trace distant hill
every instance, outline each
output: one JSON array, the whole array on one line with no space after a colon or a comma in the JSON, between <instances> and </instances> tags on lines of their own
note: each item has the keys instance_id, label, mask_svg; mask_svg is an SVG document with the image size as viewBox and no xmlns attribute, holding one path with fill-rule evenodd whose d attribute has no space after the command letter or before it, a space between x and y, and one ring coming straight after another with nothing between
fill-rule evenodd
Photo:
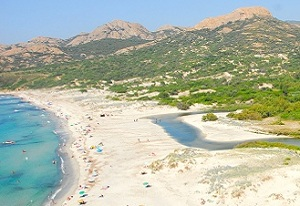
<instances>
[{"instance_id":1,"label":"distant hill","mask_svg":"<svg viewBox=\"0 0 300 206\"><path fill-rule=\"evenodd\" d=\"M300 21L296 21L290 20L285 22L287 22L287 23L300 27Z\"/></svg>"},{"instance_id":2,"label":"distant hill","mask_svg":"<svg viewBox=\"0 0 300 206\"><path fill-rule=\"evenodd\" d=\"M136 37L140 39L148 40L152 40L155 38L153 34L144 27L142 25L135 23L131 23L120 20L116 20L114 21L106 24L97 28L93 31L90 33L78 36L73 39L66 45L71 46L76 46L80 44L90 43L88 42L95 41L105 39L128 39Z\"/></svg>"},{"instance_id":3,"label":"distant hill","mask_svg":"<svg viewBox=\"0 0 300 206\"><path fill-rule=\"evenodd\" d=\"M121 49L147 43L147 42L164 38L170 35L174 35L181 31L181 29L176 27L170 27L166 29L161 29L156 32L151 32L141 25L136 23L131 23L119 20L113 21L97 28L90 33L82 33L66 40L47 37L37 37L25 43L21 43L10 45L0 45L0 71L8 71L12 69L25 68L40 66L56 63L69 62L73 60L92 59L90 58L100 57L114 53Z\"/></svg>"},{"instance_id":4,"label":"distant hill","mask_svg":"<svg viewBox=\"0 0 300 206\"><path fill-rule=\"evenodd\" d=\"M113 54L119 51L118 53L130 50L141 44L138 48L150 45L159 41L170 36L174 36L180 33L188 30L209 28L213 29L230 22L252 18L254 16L267 17L271 17L271 14L266 9L259 7L251 7L249 8L241 8L229 14L218 17L210 18L204 20L192 28L177 27L170 25L164 26L153 32L148 31L145 27L137 23L132 23L120 20L116 20L98 27L93 31L89 33L82 33L68 39L60 39L48 37L37 37L25 43L21 43L10 45L0 45L0 71L8 71L13 69L26 68L48 65L54 63L60 63L95 58ZM147 44L152 40L152 44Z\"/></svg>"},{"instance_id":5,"label":"distant hill","mask_svg":"<svg viewBox=\"0 0 300 206\"><path fill-rule=\"evenodd\" d=\"M226 24L230 22L234 22L239 21L250 19L254 17L261 17L263 18L268 17L272 17L271 13L266 9L262 7L250 7L246 8L240 8L236 10L229 14L217 17L209 18L206 19L201 22L194 27L196 29L206 29L204 28L210 29L214 29L218 27Z\"/></svg>"},{"instance_id":6,"label":"distant hill","mask_svg":"<svg viewBox=\"0 0 300 206\"><path fill-rule=\"evenodd\" d=\"M34 66L39 66L47 64L50 64L54 62L65 62L71 60L70 56L62 51L62 48L61 48L65 41L61 39L52 38L48 37L37 37L25 43L21 43L10 45L6 45L1 47L0 54L0 71L6 71L17 68L26 68Z\"/></svg>"},{"instance_id":7,"label":"distant hill","mask_svg":"<svg viewBox=\"0 0 300 206\"><path fill-rule=\"evenodd\" d=\"M290 72L296 72L299 64L299 55L300 29L290 24L272 17L268 11L260 7L256 7L238 9L230 14L212 18L215 25L208 27L202 25L208 25L205 20L194 28L185 28L170 26L166 26L155 32L149 32L142 26L126 22L116 21L105 25L88 34L81 34L85 40L78 36L66 40L43 37L38 37L26 43L4 46L0 46L1 55L0 60L1 70L10 72L2 72L0 87L15 89L28 87L32 88L65 85L72 86L76 85L81 87L85 85L98 86L100 81L121 80L132 78L149 78L164 77L165 75L189 78L206 78L210 76L223 76L224 71L229 78L237 77L247 79L253 76L278 75ZM73 45L76 38L82 39L81 43Z\"/></svg>"}]
</instances>

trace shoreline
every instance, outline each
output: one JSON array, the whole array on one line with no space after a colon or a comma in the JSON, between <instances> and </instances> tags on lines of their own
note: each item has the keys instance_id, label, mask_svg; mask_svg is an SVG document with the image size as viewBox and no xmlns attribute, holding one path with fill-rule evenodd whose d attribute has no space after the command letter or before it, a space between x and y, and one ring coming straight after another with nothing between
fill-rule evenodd
<instances>
[{"instance_id":1,"label":"shoreline","mask_svg":"<svg viewBox=\"0 0 300 206\"><path fill-rule=\"evenodd\" d=\"M56 205L78 205L78 200L82 199L89 205L179 205L197 206L202 205L252 205L259 204L283 205L300 202L293 183L299 179L300 155L284 150L269 149L265 150L260 149L212 151L191 148L181 145L172 138L158 125L151 123L151 120L142 117L171 113L180 113L178 109L165 106L160 106L150 102L114 102L105 98L111 93L104 91L94 90L84 93L73 90L35 90L12 93L50 111L66 122L66 126L70 131L70 136L75 139L70 145L71 154L75 156L70 161L79 167L74 173L78 175L78 181L72 182L72 188L56 200ZM208 122L202 123L200 116L183 117L184 121L201 129L208 139L223 141L233 138L244 139L248 137L257 137L255 133L249 131L249 125L230 125L223 121L216 123ZM280 186L284 181L289 189L285 190ZM101 152L97 152L94 148L101 145ZM288 166L283 164L283 160L288 157ZM85 196L80 198L79 191L84 191ZM236 136L232 135L231 130Z\"/></svg>"},{"instance_id":2,"label":"shoreline","mask_svg":"<svg viewBox=\"0 0 300 206\"><path fill-rule=\"evenodd\" d=\"M78 184L79 180L79 175L74 171L78 171L79 165L76 160L72 160L73 152L70 148L75 139L69 126L67 120L61 117L58 112L61 110L53 109L48 105L43 103L42 104L39 100L26 95L21 94L17 92L9 92L4 94L18 97L25 101L29 102L34 105L43 110L44 109L53 117L51 118L56 120L56 129L58 130L52 131L57 135L59 139L59 145L56 151L60 160L61 164L60 166L62 174L62 178L58 186L45 200L43 204L48 206L55 205L62 205L66 198L67 197L74 194L76 189L76 185Z\"/></svg>"},{"instance_id":3,"label":"shoreline","mask_svg":"<svg viewBox=\"0 0 300 206\"><path fill-rule=\"evenodd\" d=\"M80 175L75 172L79 169L79 165L76 161L72 161L73 152L70 148L72 144L75 140L69 127L68 128L68 123L66 119L61 118L58 114L56 110L53 110L40 103L37 99L33 99L25 95L20 94L12 92L8 95L15 96L34 105L40 109L45 110L50 114L51 118L55 120L56 127L55 133L59 139L59 145L56 152L60 160L60 167L62 175L62 178L53 192L45 200L43 204L44 205L50 206L55 204L62 205L68 195L75 193L77 183Z\"/></svg>"},{"instance_id":4,"label":"shoreline","mask_svg":"<svg viewBox=\"0 0 300 206\"><path fill-rule=\"evenodd\" d=\"M60 118L56 116L54 112L26 98L13 92L3 92L2 95L8 96L12 98L16 98L22 101L31 105L32 107L37 109L42 112L46 112L49 117L49 121L54 122L54 130L51 132L54 133L57 138L58 142L57 148L55 149L55 153L57 156L59 164L57 164L60 168L60 175L55 187L53 185L53 190L43 199L38 199L42 201L41 205L53 205L53 202L63 202L62 199L69 190L67 187L72 185L74 188L73 180L79 178L76 175L75 170L76 164L72 164L69 157L71 157L69 147L71 142L73 141L67 126L66 122ZM56 165L56 159L55 162Z\"/></svg>"},{"instance_id":5,"label":"shoreline","mask_svg":"<svg viewBox=\"0 0 300 206\"><path fill-rule=\"evenodd\" d=\"M68 141L70 148L67 155L72 156L71 160L75 159L75 167L73 160L72 164L74 168L79 169L77 174L78 180L72 183L72 189L68 189L62 188L54 200L56 205L75 205L75 198L79 198L77 192L83 189L89 190L95 185L92 183L90 184L88 180L90 177L92 172L97 171L91 163L94 161L91 157L89 149L86 141L89 137L93 136L95 132L85 132L94 130L97 124L90 125L90 118L91 114L85 114L82 112L74 119L74 115L63 106L56 102L51 95L56 93L60 93L60 91L46 90L44 95L34 91L12 92L10 94L17 96L36 105L41 108L46 110L52 113L61 120L70 134L69 136L73 140ZM150 103L152 108L149 111L147 106L139 111L140 114L136 115L137 119L154 114L162 114L170 112L177 112L179 110L169 107L167 111L163 109L158 109ZM116 115L122 115L123 110L127 110L125 115L130 115L130 110L126 109L126 103L122 103L116 102L115 105L111 106L111 114L106 112L107 117L112 117ZM73 104L72 110L77 110L73 114L78 114L78 110L81 106L78 107ZM179 147L184 147L171 138L169 140ZM151 123L151 119L144 119L143 121L149 122L147 124ZM78 153L78 147L80 148L83 153ZM77 93L81 96L80 92L76 91L74 92ZM159 127L160 126L150 124L155 127ZM89 159L81 156L89 156ZM148 115L143 112L147 110ZM52 94L49 96L45 94L48 93ZM80 98L80 102L85 100ZM169 154L164 151L164 155ZM142 143L147 140L141 140ZM153 114L152 110L156 110ZM136 139L137 143L140 140ZM84 111L87 113L91 111ZM164 133L163 129L160 130ZM68 106L72 106L69 103ZM173 150L169 150L170 153ZM70 91L65 92L69 93Z\"/></svg>"},{"instance_id":6,"label":"shoreline","mask_svg":"<svg viewBox=\"0 0 300 206\"><path fill-rule=\"evenodd\" d=\"M78 163L74 162L71 157L73 156L72 152L70 149L70 147L75 140L72 135L71 132L67 126L67 122L64 121L56 116L51 112L59 122L58 123L59 131L55 131L55 132L58 136L60 139L60 144L57 150L58 155L60 159L61 163L62 178L59 186L56 190L55 193L50 196L48 196L48 200L44 204L49 206L54 205L53 200L55 204L62 205L68 195L75 193L76 188L76 184L79 180L79 175L74 171L78 171L79 167Z\"/></svg>"}]
</instances>

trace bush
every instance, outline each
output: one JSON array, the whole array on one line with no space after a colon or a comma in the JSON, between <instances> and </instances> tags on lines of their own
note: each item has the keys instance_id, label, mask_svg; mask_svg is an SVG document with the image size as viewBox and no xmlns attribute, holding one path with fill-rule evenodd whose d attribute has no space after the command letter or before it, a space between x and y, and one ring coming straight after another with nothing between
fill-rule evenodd
<instances>
[{"instance_id":1,"label":"bush","mask_svg":"<svg viewBox=\"0 0 300 206\"><path fill-rule=\"evenodd\" d=\"M170 97L169 93L165 92L160 92L158 95L159 98L164 99L169 98Z\"/></svg>"},{"instance_id":2,"label":"bush","mask_svg":"<svg viewBox=\"0 0 300 206\"><path fill-rule=\"evenodd\" d=\"M260 120L262 119L262 115L260 113L253 111L245 109L245 110L241 111L243 112L237 113L229 113L227 116L227 117L236 119L241 120Z\"/></svg>"},{"instance_id":3,"label":"bush","mask_svg":"<svg viewBox=\"0 0 300 206\"><path fill-rule=\"evenodd\" d=\"M81 88L79 91L82 93L88 92L87 89Z\"/></svg>"},{"instance_id":4,"label":"bush","mask_svg":"<svg viewBox=\"0 0 300 206\"><path fill-rule=\"evenodd\" d=\"M190 107L190 105L186 103L182 102L178 102L177 104L177 108L181 110L188 110Z\"/></svg>"},{"instance_id":5,"label":"bush","mask_svg":"<svg viewBox=\"0 0 300 206\"><path fill-rule=\"evenodd\" d=\"M202 121L214 121L218 120L218 118L215 114L211 113L209 113L207 114L202 117Z\"/></svg>"},{"instance_id":6,"label":"bush","mask_svg":"<svg viewBox=\"0 0 300 206\"><path fill-rule=\"evenodd\" d=\"M279 119L271 123L271 125L284 125L284 123Z\"/></svg>"},{"instance_id":7,"label":"bush","mask_svg":"<svg viewBox=\"0 0 300 206\"><path fill-rule=\"evenodd\" d=\"M110 88L111 91L118 93L126 93L128 89L126 85L112 85Z\"/></svg>"}]
</instances>

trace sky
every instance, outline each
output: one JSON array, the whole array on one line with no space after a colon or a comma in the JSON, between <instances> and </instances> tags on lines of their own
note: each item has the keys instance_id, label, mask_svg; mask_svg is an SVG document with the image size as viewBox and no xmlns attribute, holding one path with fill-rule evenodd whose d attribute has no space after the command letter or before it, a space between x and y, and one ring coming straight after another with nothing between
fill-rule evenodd
<instances>
[{"instance_id":1,"label":"sky","mask_svg":"<svg viewBox=\"0 0 300 206\"><path fill-rule=\"evenodd\" d=\"M239 7L262 6L268 9L272 13L274 17L283 20L295 20L300 21L300 0L0 0L0 44L13 44L27 41L38 36L43 36L66 39L74 36L82 32L90 32L99 26L117 19L140 24L147 28L148 30L153 31L164 25L170 25L188 27L194 26L205 18L223 15L231 12Z\"/></svg>"}]
</instances>

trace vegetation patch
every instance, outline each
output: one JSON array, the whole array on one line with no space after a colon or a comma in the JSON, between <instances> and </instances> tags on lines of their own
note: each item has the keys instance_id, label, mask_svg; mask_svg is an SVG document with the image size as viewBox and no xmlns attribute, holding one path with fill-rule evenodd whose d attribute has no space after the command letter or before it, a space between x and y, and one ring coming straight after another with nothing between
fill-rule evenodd
<instances>
[{"instance_id":1,"label":"vegetation patch","mask_svg":"<svg viewBox=\"0 0 300 206\"><path fill-rule=\"evenodd\" d=\"M218 118L215 114L211 113L207 113L206 115L202 116L202 121L214 121L218 120Z\"/></svg>"},{"instance_id":2,"label":"vegetation patch","mask_svg":"<svg viewBox=\"0 0 300 206\"><path fill-rule=\"evenodd\" d=\"M154 173L161 170L165 168L172 169L178 169L178 172L182 172L186 170L190 170L191 167L196 164L196 160L194 159L200 154L196 154L198 153L192 149L185 149L183 150L176 150L168 155L163 159L161 160L157 160L151 163L148 167L151 169L152 173Z\"/></svg>"},{"instance_id":3,"label":"vegetation patch","mask_svg":"<svg viewBox=\"0 0 300 206\"><path fill-rule=\"evenodd\" d=\"M291 158L290 157L286 157L284 160L283 164L285 165L289 165L289 163L291 160Z\"/></svg>"},{"instance_id":4,"label":"vegetation patch","mask_svg":"<svg viewBox=\"0 0 300 206\"><path fill-rule=\"evenodd\" d=\"M260 113L254 111L248 110L250 109L246 109L239 113L236 113L232 112L227 115L227 117L236 119L241 120L262 120L262 117Z\"/></svg>"},{"instance_id":5,"label":"vegetation patch","mask_svg":"<svg viewBox=\"0 0 300 206\"><path fill-rule=\"evenodd\" d=\"M177 104L177 108L181 110L188 110L190 107L191 106L187 103L182 102L178 102Z\"/></svg>"},{"instance_id":6,"label":"vegetation patch","mask_svg":"<svg viewBox=\"0 0 300 206\"><path fill-rule=\"evenodd\" d=\"M274 142L258 141L254 141L252 142L248 142L240 144L234 147L237 148L275 148L286 149L296 151L300 151L300 147L298 146L286 144L278 142Z\"/></svg>"},{"instance_id":7,"label":"vegetation patch","mask_svg":"<svg viewBox=\"0 0 300 206\"><path fill-rule=\"evenodd\" d=\"M275 121L270 124L272 125L284 125L284 123L280 120L282 119L277 119L279 120L275 120Z\"/></svg>"}]
</instances>

